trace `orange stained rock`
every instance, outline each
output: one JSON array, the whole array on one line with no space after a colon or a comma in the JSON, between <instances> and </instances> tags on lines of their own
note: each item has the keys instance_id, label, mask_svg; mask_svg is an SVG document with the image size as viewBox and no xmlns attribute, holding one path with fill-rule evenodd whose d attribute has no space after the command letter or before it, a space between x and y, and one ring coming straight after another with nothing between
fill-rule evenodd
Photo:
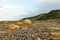
<instances>
[{"instance_id":1,"label":"orange stained rock","mask_svg":"<svg viewBox=\"0 0 60 40\"><path fill-rule=\"evenodd\" d=\"M17 25L21 26L25 25L29 25L32 24L31 20L27 19L24 19L26 20L16 22Z\"/></svg>"},{"instance_id":2,"label":"orange stained rock","mask_svg":"<svg viewBox=\"0 0 60 40\"><path fill-rule=\"evenodd\" d=\"M60 39L60 32L52 32L50 37L54 39L55 40L56 40Z\"/></svg>"},{"instance_id":3,"label":"orange stained rock","mask_svg":"<svg viewBox=\"0 0 60 40\"><path fill-rule=\"evenodd\" d=\"M16 24L20 26L24 25L24 23L22 22L16 22Z\"/></svg>"},{"instance_id":4,"label":"orange stained rock","mask_svg":"<svg viewBox=\"0 0 60 40\"><path fill-rule=\"evenodd\" d=\"M31 20L30 19L27 19L23 20L23 24L24 23L29 25L32 24Z\"/></svg>"},{"instance_id":5,"label":"orange stained rock","mask_svg":"<svg viewBox=\"0 0 60 40\"><path fill-rule=\"evenodd\" d=\"M13 24L8 25L8 28L11 29L19 29L20 27L20 26Z\"/></svg>"}]
</instances>

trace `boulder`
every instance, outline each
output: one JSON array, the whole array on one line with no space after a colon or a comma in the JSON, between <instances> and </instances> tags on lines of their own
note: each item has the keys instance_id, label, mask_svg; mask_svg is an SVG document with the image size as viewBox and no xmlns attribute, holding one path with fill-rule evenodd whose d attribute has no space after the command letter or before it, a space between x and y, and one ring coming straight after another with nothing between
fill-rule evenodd
<instances>
[{"instance_id":1,"label":"boulder","mask_svg":"<svg viewBox=\"0 0 60 40\"><path fill-rule=\"evenodd\" d=\"M29 19L24 19L26 20L16 22L17 25L21 26L25 25L29 25L32 24L31 20Z\"/></svg>"},{"instance_id":2,"label":"boulder","mask_svg":"<svg viewBox=\"0 0 60 40\"><path fill-rule=\"evenodd\" d=\"M21 26L25 24L21 21L17 22L16 21L16 25L17 25Z\"/></svg>"},{"instance_id":3,"label":"boulder","mask_svg":"<svg viewBox=\"0 0 60 40\"><path fill-rule=\"evenodd\" d=\"M20 27L20 26L13 24L8 25L8 28L11 29L19 29Z\"/></svg>"},{"instance_id":4,"label":"boulder","mask_svg":"<svg viewBox=\"0 0 60 40\"><path fill-rule=\"evenodd\" d=\"M24 23L29 25L32 24L31 20L30 19L27 19L23 20L23 24Z\"/></svg>"}]
</instances>

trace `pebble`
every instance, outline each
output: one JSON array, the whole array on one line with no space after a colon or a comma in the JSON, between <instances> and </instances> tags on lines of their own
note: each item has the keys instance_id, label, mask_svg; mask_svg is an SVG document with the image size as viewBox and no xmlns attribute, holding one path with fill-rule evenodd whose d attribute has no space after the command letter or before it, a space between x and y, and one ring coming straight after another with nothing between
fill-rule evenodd
<instances>
[{"instance_id":1,"label":"pebble","mask_svg":"<svg viewBox=\"0 0 60 40\"><path fill-rule=\"evenodd\" d=\"M29 28L27 27L21 27L22 30L27 30Z\"/></svg>"},{"instance_id":2,"label":"pebble","mask_svg":"<svg viewBox=\"0 0 60 40\"><path fill-rule=\"evenodd\" d=\"M38 38L37 36L37 40L40 40L39 36Z\"/></svg>"}]
</instances>

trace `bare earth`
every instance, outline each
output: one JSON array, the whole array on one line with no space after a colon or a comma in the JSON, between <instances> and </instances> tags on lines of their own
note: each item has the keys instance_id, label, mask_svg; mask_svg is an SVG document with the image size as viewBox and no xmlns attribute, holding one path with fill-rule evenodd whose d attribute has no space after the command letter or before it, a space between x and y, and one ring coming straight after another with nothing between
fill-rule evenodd
<instances>
[{"instance_id":1,"label":"bare earth","mask_svg":"<svg viewBox=\"0 0 60 40\"><path fill-rule=\"evenodd\" d=\"M9 21L0 22L0 40L60 40L60 21L59 20L55 20L43 21L37 21L39 20L35 21L30 25L21 26L19 29L13 30L6 28L8 24L16 23L14 22L9 22L11 21L7 22Z\"/></svg>"}]
</instances>

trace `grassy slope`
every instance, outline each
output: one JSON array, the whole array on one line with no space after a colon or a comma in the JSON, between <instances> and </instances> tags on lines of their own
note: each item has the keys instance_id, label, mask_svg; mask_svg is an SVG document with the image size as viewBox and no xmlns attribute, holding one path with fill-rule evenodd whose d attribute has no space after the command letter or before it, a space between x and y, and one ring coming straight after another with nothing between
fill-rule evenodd
<instances>
[{"instance_id":1,"label":"grassy slope","mask_svg":"<svg viewBox=\"0 0 60 40\"><path fill-rule=\"evenodd\" d=\"M40 14L39 15L32 17L28 18L28 19L35 20L43 20L54 19L60 19L60 10L53 10L48 13L42 14ZM27 19L26 17L25 19Z\"/></svg>"}]
</instances>

